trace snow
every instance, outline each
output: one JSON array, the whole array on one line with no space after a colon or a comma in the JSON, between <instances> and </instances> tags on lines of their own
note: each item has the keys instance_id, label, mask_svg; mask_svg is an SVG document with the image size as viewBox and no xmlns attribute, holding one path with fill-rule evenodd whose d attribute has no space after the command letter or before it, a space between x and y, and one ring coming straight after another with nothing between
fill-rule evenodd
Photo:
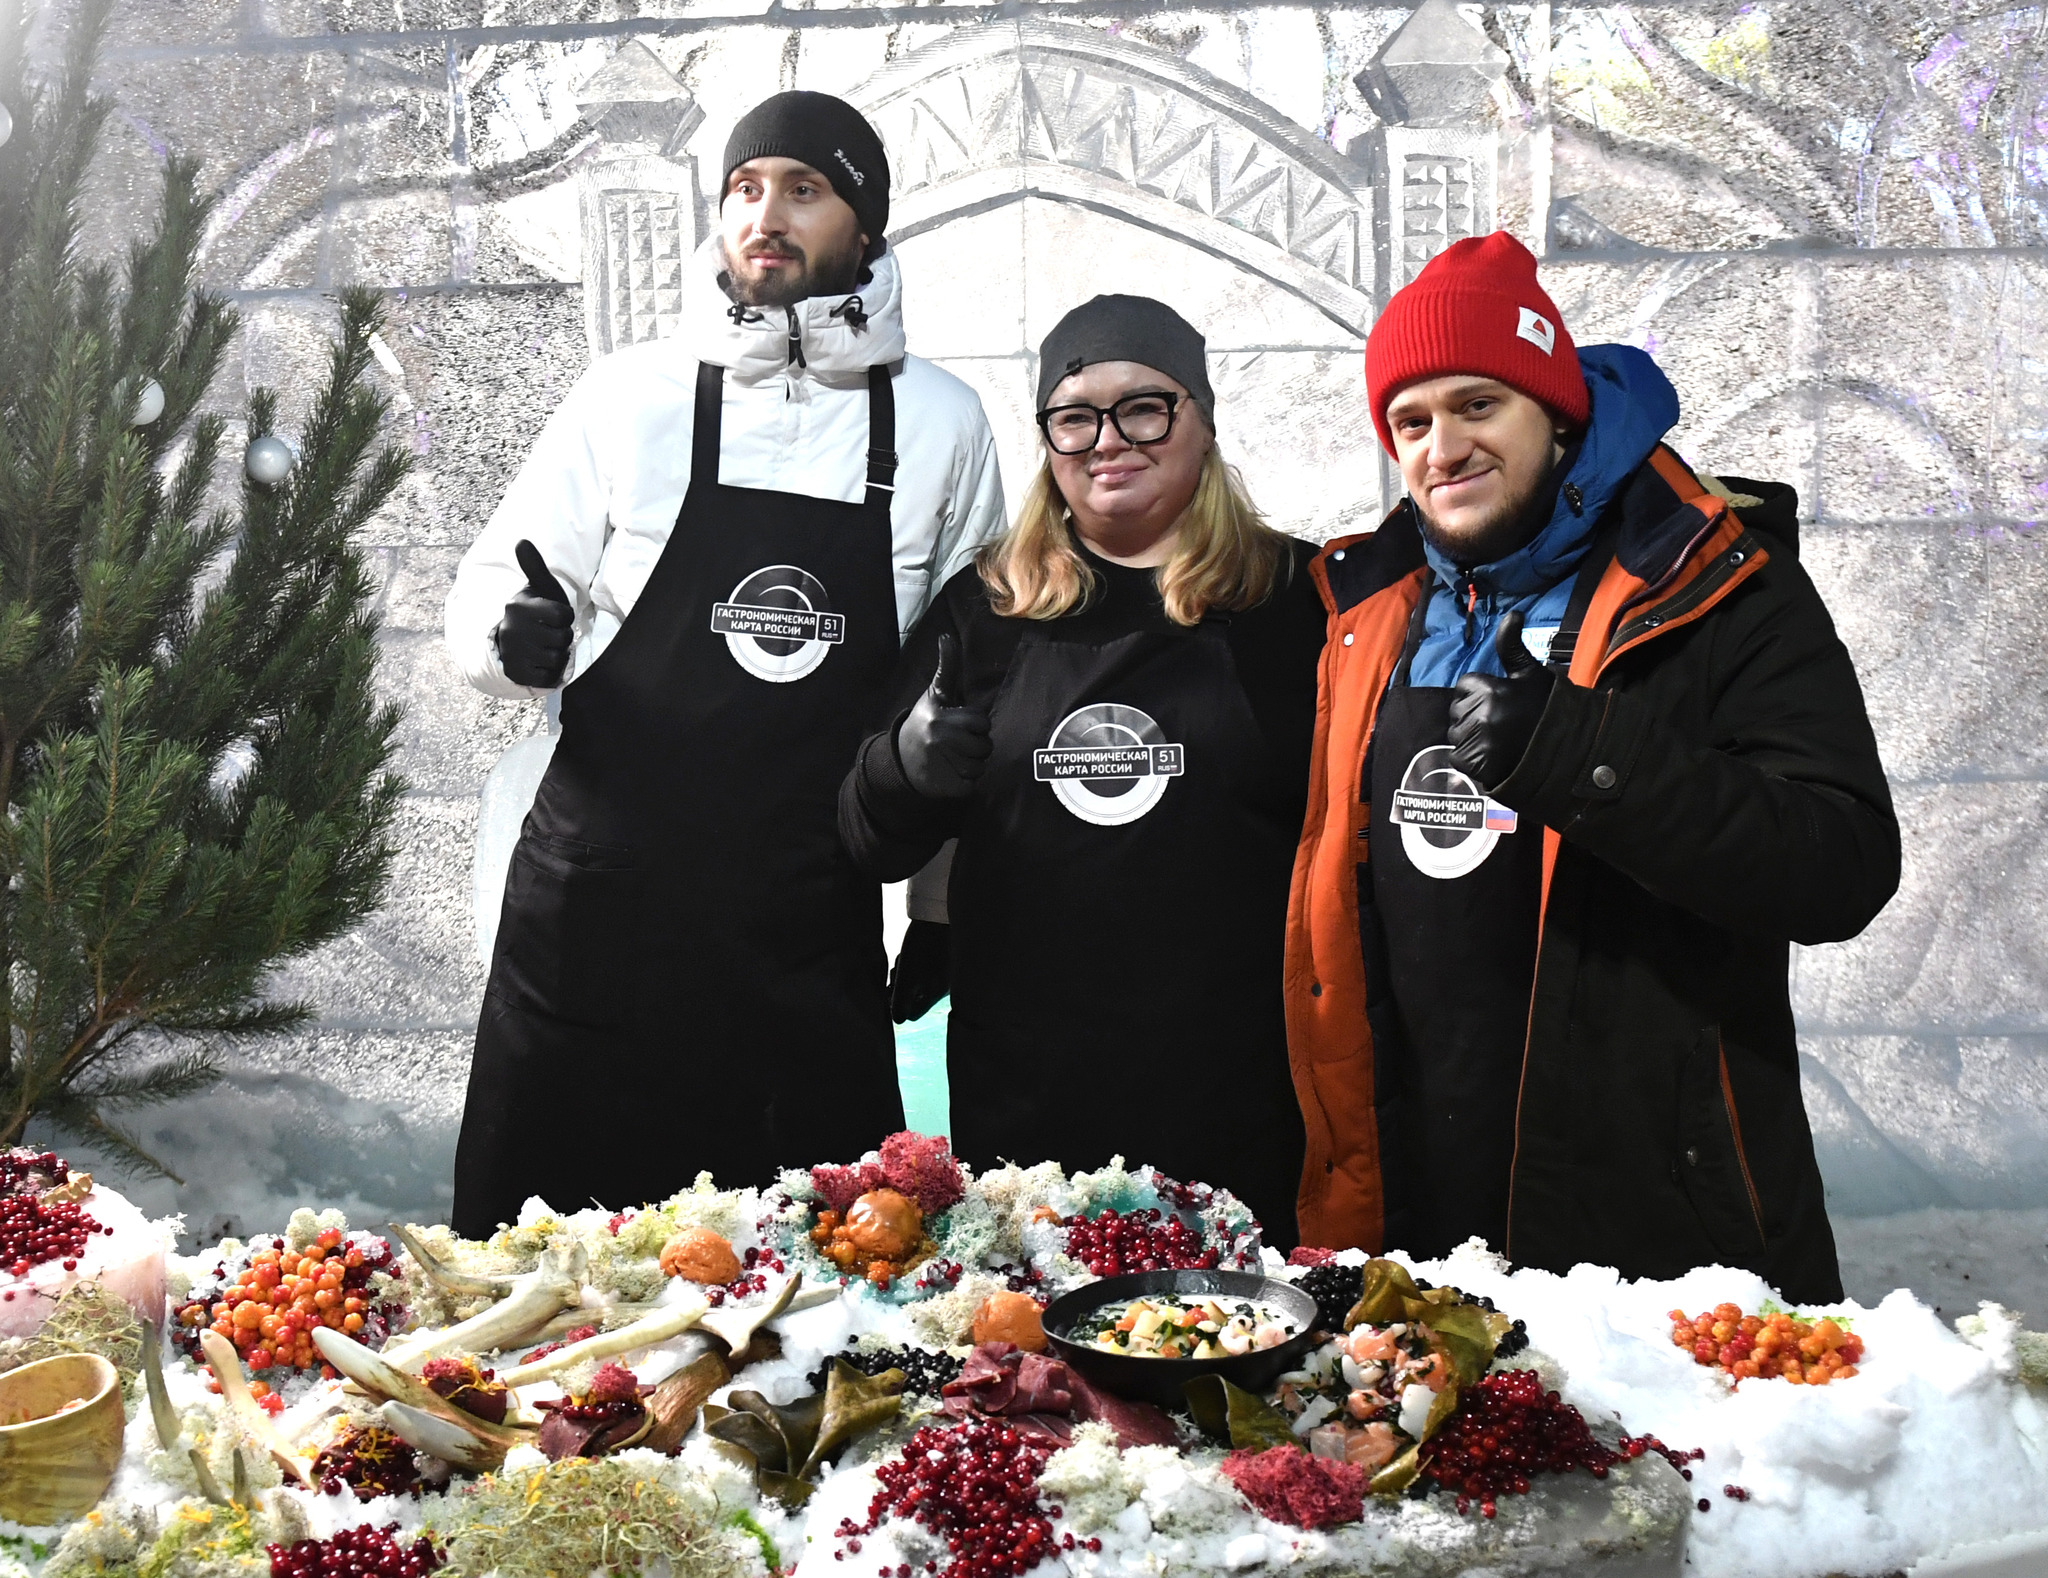
<instances>
[{"instance_id":1,"label":"snow","mask_svg":"<svg viewBox=\"0 0 2048 1578\"><path fill-rule=\"evenodd\" d=\"M1496 1257L1468 1247L1439 1262L1413 1262L1418 1275L1494 1298L1503 1310L1527 1323L1533 1350L1512 1362L1562 1371L1567 1396L1598 1426L1603 1415L1679 1449L1704 1448L1690 1487L1710 1505L1692 1518L1688 1571L1702 1578L1896 1572L1959 1545L2040 1531L2048 1522L2048 1416L2038 1395L2018 1382L2008 1319L1986 1310L1984 1337L1972 1344L1909 1293L1897 1290L1870 1308L1851 1301L1810 1312L1848 1318L1867 1346L1857 1377L1822 1389L1756 1379L1735 1387L1670 1342L1670 1309L1696 1313L1726 1300L1754 1313L1774 1292L1752 1273L1708 1266L1667 1282L1625 1282L1607 1268L1581 1266L1566 1274L1504 1269ZM1723 1495L1727 1483L1749 1491L1747 1503Z\"/></svg>"}]
</instances>

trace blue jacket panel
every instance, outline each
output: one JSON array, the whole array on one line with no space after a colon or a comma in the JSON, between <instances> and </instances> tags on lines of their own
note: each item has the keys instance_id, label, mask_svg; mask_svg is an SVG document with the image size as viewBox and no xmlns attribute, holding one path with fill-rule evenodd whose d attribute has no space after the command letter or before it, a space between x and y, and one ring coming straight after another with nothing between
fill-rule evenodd
<instances>
[{"instance_id":1,"label":"blue jacket panel","mask_svg":"<svg viewBox=\"0 0 2048 1578\"><path fill-rule=\"evenodd\" d=\"M1408 684L1425 687L1450 687L1466 673L1503 674L1493 643L1496 626L1510 611L1521 610L1532 650L1547 656L1547 635L1560 624L1570 599L1573 575L1589 547L1596 521L1680 416L1675 389L1647 353L1630 346L1609 344L1579 348L1579 358L1591 398L1591 416L1574 452L1568 452L1551 518L1528 544L1499 561L1464 571L1426 541L1425 554L1434 577L1423 637L1411 666ZM1564 490L1568 482L1577 491L1576 503Z\"/></svg>"}]
</instances>

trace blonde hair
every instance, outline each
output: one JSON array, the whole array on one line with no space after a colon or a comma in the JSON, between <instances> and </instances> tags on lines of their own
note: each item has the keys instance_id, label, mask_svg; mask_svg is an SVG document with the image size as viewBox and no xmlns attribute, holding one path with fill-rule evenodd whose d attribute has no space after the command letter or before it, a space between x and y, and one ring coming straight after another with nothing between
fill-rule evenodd
<instances>
[{"instance_id":1,"label":"blonde hair","mask_svg":"<svg viewBox=\"0 0 2048 1578\"><path fill-rule=\"evenodd\" d=\"M1264 522L1239 476L1213 445L1205 456L1192 499L1178 522L1179 537L1171 556L1156 572L1167 616L1176 624L1193 627L1212 609L1241 611L1262 602L1292 571L1289 538ZM1084 604L1095 589L1095 577L1076 547L1067 507L1047 460L1043 460L1007 533L981 551L975 563L998 616L1048 620L1061 618Z\"/></svg>"}]
</instances>

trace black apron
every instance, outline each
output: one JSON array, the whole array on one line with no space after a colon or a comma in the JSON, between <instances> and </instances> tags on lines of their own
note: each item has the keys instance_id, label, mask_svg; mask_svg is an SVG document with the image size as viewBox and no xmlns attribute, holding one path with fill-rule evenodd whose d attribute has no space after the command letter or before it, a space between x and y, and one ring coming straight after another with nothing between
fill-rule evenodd
<instances>
[{"instance_id":1,"label":"black apron","mask_svg":"<svg viewBox=\"0 0 2048 1578\"><path fill-rule=\"evenodd\" d=\"M869 488L860 505L719 483L723 369L699 367L690 485L669 540L623 626L595 663L562 691L561 736L512 858L456 1159L454 1227L481 1238L537 1193L560 1211L661 1200L709 1168L723 1187L766 1184L781 1167L857 1156L903 1124L886 999L879 886L856 873L836 838L836 793L863 734L874 727L898 646L889 503L895 463L893 390L887 368L870 368Z\"/></svg>"},{"instance_id":2,"label":"black apron","mask_svg":"<svg viewBox=\"0 0 2048 1578\"><path fill-rule=\"evenodd\" d=\"M1388 1245L1434 1258L1476 1234L1498 1252L1505 1244L1516 1104L1533 979L1541 873L1542 825L1502 808L1450 763L1446 736L1453 689L1395 683L1381 700L1368 759L1371 789L1369 910L1360 920L1377 931L1383 982L1372 982L1375 996L1391 996L1392 1012L1377 1015L1375 1050L1388 1188Z\"/></svg>"},{"instance_id":3,"label":"black apron","mask_svg":"<svg viewBox=\"0 0 2048 1578\"><path fill-rule=\"evenodd\" d=\"M1269 1243L1291 1245L1304 1137L1287 1061L1281 982L1285 919L1301 806L1271 789L1286 776L1252 714L1236 671L1221 617L1191 629L1137 632L1099 645L1060 639L1057 624L1026 630L991 708L993 753L961 832L949 887L954 951L948 1050L953 1148L978 1167L1054 1159L1069 1170L1104 1166L1113 1156L1233 1190L1261 1219Z\"/></svg>"},{"instance_id":4,"label":"black apron","mask_svg":"<svg viewBox=\"0 0 2048 1578\"><path fill-rule=\"evenodd\" d=\"M1544 826L1500 804L1451 764L1447 735L1454 687L1410 687L1409 670L1423 635L1432 588L1426 589L1412 616L1403 651L1379 706L1363 772L1371 813L1359 897L1376 1081L1375 1103L1386 1191L1385 1242L1419 1256L1438 1257L1474 1235L1500 1253L1506 1244L1518 1100L1539 941ZM1580 566L1569 605L1548 649L1547 666L1563 683L1586 611L1612 553L1614 527L1602 525Z\"/></svg>"}]
</instances>

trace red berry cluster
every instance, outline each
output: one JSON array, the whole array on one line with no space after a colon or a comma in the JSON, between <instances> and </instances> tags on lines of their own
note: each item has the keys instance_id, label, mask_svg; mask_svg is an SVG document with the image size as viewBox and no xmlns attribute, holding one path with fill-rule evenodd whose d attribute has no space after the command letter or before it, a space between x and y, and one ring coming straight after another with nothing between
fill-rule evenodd
<instances>
[{"instance_id":1,"label":"red berry cluster","mask_svg":"<svg viewBox=\"0 0 2048 1578\"><path fill-rule=\"evenodd\" d=\"M1663 1457L1689 1482L1692 1478L1692 1471L1687 1465L1705 1458L1705 1449L1676 1449L1668 1446L1652 1433L1638 1437L1622 1436L1616 1447L1620 1455L1632 1460L1641 1457L1647 1452L1654 1452Z\"/></svg>"},{"instance_id":2,"label":"red berry cluster","mask_svg":"<svg viewBox=\"0 0 2048 1578\"><path fill-rule=\"evenodd\" d=\"M764 1292L768 1285L768 1272L784 1273L786 1269L783 1259L771 1250L750 1247L743 1256L744 1273L730 1284L706 1289L706 1300L714 1307L722 1305L727 1299L740 1300Z\"/></svg>"},{"instance_id":3,"label":"red berry cluster","mask_svg":"<svg viewBox=\"0 0 2048 1578\"><path fill-rule=\"evenodd\" d=\"M577 1342L581 1342L597 1335L597 1326L585 1325L573 1328L564 1334L561 1340L546 1342L526 1353L521 1360L521 1364L531 1364Z\"/></svg>"},{"instance_id":4,"label":"red berry cluster","mask_svg":"<svg viewBox=\"0 0 2048 1578\"><path fill-rule=\"evenodd\" d=\"M1220 1261L1218 1251L1205 1245L1202 1233L1177 1217L1166 1217L1154 1207L1122 1214L1111 1208L1092 1219L1080 1215L1065 1218L1067 1255L1081 1262L1091 1274L1098 1277L1164 1269L1214 1269Z\"/></svg>"},{"instance_id":5,"label":"red berry cluster","mask_svg":"<svg viewBox=\"0 0 2048 1578\"><path fill-rule=\"evenodd\" d=\"M76 1203L43 1205L39 1194L69 1181L68 1164L51 1152L34 1153L19 1149L0 1152L0 1269L17 1277L25 1276L34 1266L61 1258L65 1271L74 1271L93 1233L112 1233L112 1229L103 1227ZM16 1294L10 1289L3 1294L6 1301L12 1301Z\"/></svg>"},{"instance_id":6,"label":"red berry cluster","mask_svg":"<svg viewBox=\"0 0 2048 1578\"><path fill-rule=\"evenodd\" d=\"M956 1284L965 1270L961 1263L934 1256L921 1265L914 1286L920 1290L950 1287Z\"/></svg>"},{"instance_id":7,"label":"red berry cluster","mask_svg":"<svg viewBox=\"0 0 2048 1578\"><path fill-rule=\"evenodd\" d=\"M0 1196L21 1193L40 1193L69 1181L68 1163L52 1152L32 1152L24 1148L0 1149Z\"/></svg>"},{"instance_id":8,"label":"red berry cluster","mask_svg":"<svg viewBox=\"0 0 2048 1578\"><path fill-rule=\"evenodd\" d=\"M1648 1434L1640 1437L1622 1436L1618 1444L1619 1455L1635 1460L1651 1450L1665 1458L1678 1472L1683 1480L1690 1482L1694 1476L1687 1465L1705 1458L1704 1448L1687 1450L1671 1448L1654 1435ZM1748 1492L1734 1486L1724 1486L1724 1493L1737 1500L1748 1500ZM1697 1512L1705 1513L1711 1510L1711 1499L1702 1496L1696 1503Z\"/></svg>"},{"instance_id":9,"label":"red berry cluster","mask_svg":"<svg viewBox=\"0 0 2048 1578\"><path fill-rule=\"evenodd\" d=\"M405 1547L395 1538L398 1525L394 1522L379 1529L368 1524L340 1531L325 1540L301 1539L288 1548L275 1542L267 1545L271 1578L422 1578L446 1564L447 1556L424 1534Z\"/></svg>"},{"instance_id":10,"label":"red berry cluster","mask_svg":"<svg viewBox=\"0 0 2048 1578\"><path fill-rule=\"evenodd\" d=\"M1008 1291L1038 1294L1046 1279L1041 1271L1027 1263L1021 1266L1005 1262L992 1267L992 1274L1003 1277Z\"/></svg>"},{"instance_id":11,"label":"red berry cluster","mask_svg":"<svg viewBox=\"0 0 2048 1578\"><path fill-rule=\"evenodd\" d=\"M1457 1494L1457 1508L1463 1514L1475 1500L1485 1518L1495 1517L1497 1499L1505 1493L1527 1494L1532 1474L1585 1468L1601 1479L1623 1455L1601 1445L1592 1435L1579 1411L1543 1386L1535 1370L1512 1370L1484 1376L1462 1392L1457 1409L1425 1450L1422 1473L1430 1481ZM1628 1455L1639 1456L1647 1443Z\"/></svg>"},{"instance_id":12,"label":"red berry cluster","mask_svg":"<svg viewBox=\"0 0 2048 1578\"><path fill-rule=\"evenodd\" d=\"M1214 1199L1213 1187L1200 1183L1183 1183L1153 1169L1145 1176L1162 1198L1183 1209L1194 1210L1206 1209Z\"/></svg>"},{"instance_id":13,"label":"red berry cluster","mask_svg":"<svg viewBox=\"0 0 2048 1578\"><path fill-rule=\"evenodd\" d=\"M422 1487L415 1454L411 1446L383 1426L373 1425L364 1427L348 1426L317 1455L310 1469L314 1481L326 1495L339 1496L346 1488L365 1501L384 1495L421 1494Z\"/></svg>"},{"instance_id":14,"label":"red berry cluster","mask_svg":"<svg viewBox=\"0 0 2048 1578\"><path fill-rule=\"evenodd\" d=\"M1055 1549L1051 1519L1062 1515L1061 1507L1046 1508L1040 1504L1036 1483L1052 1449L1027 1439L1001 1420L974 1420L956 1428L921 1427L900 1455L876 1469L883 1488L871 1501L865 1525L843 1518L835 1533L844 1543L834 1560L860 1554L861 1540L890 1516L911 1518L945 1539L951 1557L943 1578L1010 1578L1031 1568ZM912 1578L909 1563L878 1566L880 1578ZM1068 1550L1075 1547L1070 1533L1059 1543ZM1100 1540L1084 1541L1087 1549L1100 1551ZM926 1562L926 1573L938 1572L937 1562Z\"/></svg>"}]
</instances>

